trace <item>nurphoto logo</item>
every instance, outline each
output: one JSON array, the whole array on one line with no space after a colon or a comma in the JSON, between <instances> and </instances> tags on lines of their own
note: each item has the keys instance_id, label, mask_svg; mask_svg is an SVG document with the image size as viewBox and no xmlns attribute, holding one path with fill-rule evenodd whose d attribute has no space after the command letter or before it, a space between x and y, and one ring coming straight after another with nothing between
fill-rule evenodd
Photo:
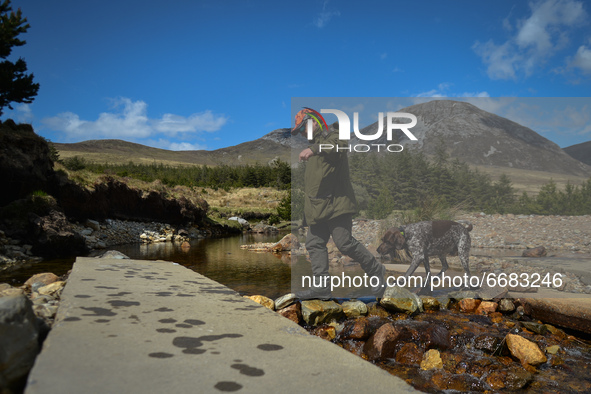
<instances>
[{"instance_id":1,"label":"nurphoto logo","mask_svg":"<svg viewBox=\"0 0 591 394\"><path fill-rule=\"evenodd\" d=\"M386 120L386 141L392 141L393 137L393 131L398 129L402 131L409 139L414 141L419 140L409 130L417 124L417 119L415 115L409 113L399 112L387 112L385 117L383 112L379 112L378 117L378 127L376 133L368 135L361 133L359 129L359 116L358 112L354 112L353 119L353 130L356 138L361 141L376 141L380 139L384 132L384 117ZM312 111L311 119L308 119L306 128L308 140L313 140L313 134L314 122L316 122L321 129L325 128L328 129L326 122L321 114L331 113L337 116L339 128L339 140L344 141L351 141L351 124L349 116L343 111L335 109L321 109L320 113L310 108L306 108ZM319 144L319 151L326 150L336 149L336 151L361 152L368 152L374 149L379 152L383 149L389 152L402 152L403 146L399 144L365 143L357 143L344 146L328 144ZM405 118L410 119L410 123L394 123L401 118Z\"/></svg>"}]
</instances>

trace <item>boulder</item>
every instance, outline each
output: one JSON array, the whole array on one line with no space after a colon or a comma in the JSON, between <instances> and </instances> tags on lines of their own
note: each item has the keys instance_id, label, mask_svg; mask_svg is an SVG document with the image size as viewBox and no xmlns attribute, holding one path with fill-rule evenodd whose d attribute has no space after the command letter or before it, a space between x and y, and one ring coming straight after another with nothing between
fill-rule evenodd
<instances>
[{"instance_id":1,"label":"boulder","mask_svg":"<svg viewBox=\"0 0 591 394\"><path fill-rule=\"evenodd\" d=\"M39 326L33 310L31 301L24 295L18 296L9 296L0 298L0 388L7 388L19 383L25 378L32 367L39 350Z\"/></svg>"},{"instance_id":2,"label":"boulder","mask_svg":"<svg viewBox=\"0 0 591 394\"><path fill-rule=\"evenodd\" d=\"M311 300L301 301L302 316L305 323L311 326L315 326L342 318L344 315L341 305L333 301Z\"/></svg>"},{"instance_id":3,"label":"boulder","mask_svg":"<svg viewBox=\"0 0 591 394\"><path fill-rule=\"evenodd\" d=\"M34 292L40 288L51 284L58 281L59 279L55 274L51 273L41 273L35 275L28 279L25 283L25 287Z\"/></svg>"},{"instance_id":4,"label":"boulder","mask_svg":"<svg viewBox=\"0 0 591 394\"><path fill-rule=\"evenodd\" d=\"M269 234L278 232L278 230L276 227L260 222L251 229L252 232L257 233Z\"/></svg>"},{"instance_id":5,"label":"boulder","mask_svg":"<svg viewBox=\"0 0 591 394\"><path fill-rule=\"evenodd\" d=\"M402 312L411 315L415 313L423 311L423 305L421 299L415 294L404 288L398 287L388 287L386 290L380 302L380 305L389 310L395 312Z\"/></svg>"}]
</instances>

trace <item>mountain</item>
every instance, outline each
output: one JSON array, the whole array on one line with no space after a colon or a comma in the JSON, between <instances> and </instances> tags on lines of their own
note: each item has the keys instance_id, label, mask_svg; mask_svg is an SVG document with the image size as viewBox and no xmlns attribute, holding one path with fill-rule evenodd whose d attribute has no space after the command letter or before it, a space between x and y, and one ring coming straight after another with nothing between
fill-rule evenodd
<instances>
[{"instance_id":1,"label":"mountain","mask_svg":"<svg viewBox=\"0 0 591 394\"><path fill-rule=\"evenodd\" d=\"M441 146L452 157L476 166L500 167L547 172L588 177L591 173L591 167L574 159L563 151L559 146L530 129L512 121L485 111L469 103L447 100L436 100L425 103L418 104L401 109L397 112L411 113L417 117L417 125L410 130L419 140L413 142L401 130L396 130L393 142L386 141L385 131L380 140L371 142L389 144L397 142L407 148L418 149L428 155L433 155ZM378 122L361 129L362 134L374 134L378 129ZM407 123L409 119L400 119L399 123ZM368 142L351 140L351 144Z\"/></svg>"},{"instance_id":2,"label":"mountain","mask_svg":"<svg viewBox=\"0 0 591 394\"><path fill-rule=\"evenodd\" d=\"M591 141L582 143L563 148L563 151L572 157L588 165L591 165Z\"/></svg>"},{"instance_id":3,"label":"mountain","mask_svg":"<svg viewBox=\"0 0 591 394\"><path fill-rule=\"evenodd\" d=\"M557 145L528 128L509 120L482 110L468 103L446 100L435 100L405 108L398 111L414 114L419 122L410 130L419 140L411 142L401 130L396 131L394 141L386 141L384 136L378 141L359 141L353 138L350 143L399 143L407 148L418 149L428 155L433 155L441 145L452 158L457 158L490 173L495 177L502 172L516 178L521 177L526 183L530 178L537 185L559 176L570 177L576 182L591 176L591 167L564 152L585 145L589 152L589 145L581 144L563 150ZM211 151L171 151L118 140L94 140L70 144L54 143L61 157L66 158L77 155L94 162L125 163L131 160L137 163L161 163L175 165L230 165L266 163L276 158L296 164L298 153L309 144L303 136L292 137L289 128L281 128L270 132L259 139ZM362 134L374 134L379 126L377 122L362 129ZM409 122L406 118L399 123Z\"/></svg>"},{"instance_id":4,"label":"mountain","mask_svg":"<svg viewBox=\"0 0 591 394\"><path fill-rule=\"evenodd\" d=\"M278 137L287 129L281 129L272 132L259 139L224 148L211 151L202 150L190 151L173 151L145 146L140 144L119 140L92 140L75 143L53 143L62 159L76 156L80 156L89 161L100 163L126 163L130 161L137 163L161 163L173 165L239 165L261 163L267 163L271 160L278 158L286 162L290 162L291 149L284 139Z\"/></svg>"}]
</instances>

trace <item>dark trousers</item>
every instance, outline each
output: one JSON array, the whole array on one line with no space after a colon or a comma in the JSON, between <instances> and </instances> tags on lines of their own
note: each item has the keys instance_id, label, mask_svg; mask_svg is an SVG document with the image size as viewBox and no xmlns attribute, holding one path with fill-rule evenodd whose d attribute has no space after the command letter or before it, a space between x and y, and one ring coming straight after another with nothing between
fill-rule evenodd
<instances>
[{"instance_id":1,"label":"dark trousers","mask_svg":"<svg viewBox=\"0 0 591 394\"><path fill-rule=\"evenodd\" d=\"M312 270L314 276L324 276L329 275L329 266L327 244L331 235L335 244L341 253L351 258L360 264L363 270L369 275L377 275L382 272L382 266L370 252L358 241L352 235L352 215L346 214L327 221L310 226L307 236L306 243L306 248L309 254L311 262Z\"/></svg>"}]
</instances>

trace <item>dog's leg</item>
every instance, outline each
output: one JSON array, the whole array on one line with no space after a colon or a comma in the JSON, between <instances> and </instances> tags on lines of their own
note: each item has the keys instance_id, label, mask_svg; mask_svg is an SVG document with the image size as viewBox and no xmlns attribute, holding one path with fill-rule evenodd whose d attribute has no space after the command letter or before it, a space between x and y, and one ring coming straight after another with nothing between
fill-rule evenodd
<instances>
[{"instance_id":1,"label":"dog's leg","mask_svg":"<svg viewBox=\"0 0 591 394\"><path fill-rule=\"evenodd\" d=\"M407 278L414 273L422 261L424 257L418 253L413 256L413 257L412 261L409 267L404 276Z\"/></svg>"},{"instance_id":2,"label":"dog's leg","mask_svg":"<svg viewBox=\"0 0 591 394\"><path fill-rule=\"evenodd\" d=\"M425 271L428 277L431 273L430 271L430 267L429 258L427 254L425 254L423 258L424 268L425 266Z\"/></svg>"},{"instance_id":3,"label":"dog's leg","mask_svg":"<svg viewBox=\"0 0 591 394\"><path fill-rule=\"evenodd\" d=\"M446 255L444 254L442 254L438 256L440 261L442 265L442 269L441 270L438 274L437 276L441 277L445 271L449 268L449 266L446 260Z\"/></svg>"}]
</instances>

